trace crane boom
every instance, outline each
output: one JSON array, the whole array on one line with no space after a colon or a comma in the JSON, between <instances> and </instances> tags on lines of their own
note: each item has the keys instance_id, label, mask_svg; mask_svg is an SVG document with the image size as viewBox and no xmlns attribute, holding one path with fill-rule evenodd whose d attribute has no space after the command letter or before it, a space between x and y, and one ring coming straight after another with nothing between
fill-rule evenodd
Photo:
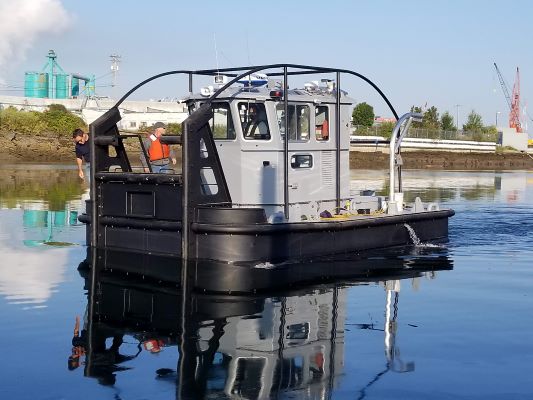
<instances>
[{"instance_id":1,"label":"crane boom","mask_svg":"<svg viewBox=\"0 0 533 400\"><path fill-rule=\"evenodd\" d=\"M508 88L498 67L496 63L494 63L494 66L498 75L502 89L510 110L509 119L509 125L511 128L515 128L518 133L522 132L522 125L520 119L520 81L519 70L517 67L516 78L513 88L512 99L509 93Z\"/></svg>"},{"instance_id":2,"label":"crane boom","mask_svg":"<svg viewBox=\"0 0 533 400\"><path fill-rule=\"evenodd\" d=\"M494 63L494 66L496 70L502 89L503 92L508 104L510 110L512 110L512 104L507 85L505 82L503 77L496 63Z\"/></svg>"}]
</instances>

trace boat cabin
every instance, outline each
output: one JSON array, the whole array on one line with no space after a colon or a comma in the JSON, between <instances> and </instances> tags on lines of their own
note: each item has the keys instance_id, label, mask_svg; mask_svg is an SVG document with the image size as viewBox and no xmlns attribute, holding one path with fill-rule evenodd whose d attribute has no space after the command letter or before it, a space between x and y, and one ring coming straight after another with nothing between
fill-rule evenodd
<instances>
[{"instance_id":1,"label":"boat cabin","mask_svg":"<svg viewBox=\"0 0 533 400\"><path fill-rule=\"evenodd\" d=\"M211 102L212 114L209 123L234 207L251 207L260 206L264 209L269 222L284 222L284 175L285 105L282 97L281 82L275 82L261 87L232 87L221 93L215 102ZM336 133L336 93L335 82L329 81L327 86L319 86L318 82L309 83L302 89L291 89L288 93L287 125L288 131L288 190L289 222L320 220L320 213L326 210L335 215L336 199L336 180L335 173L337 140ZM367 198L362 206L363 199L358 195L354 197L350 195L349 173L350 121L354 101L341 91L340 102L340 191L342 207L358 209L376 210L379 205L376 199ZM194 111L205 101L210 92L188 97L189 110ZM205 191L217 190L209 170L202 170Z\"/></svg>"}]
</instances>

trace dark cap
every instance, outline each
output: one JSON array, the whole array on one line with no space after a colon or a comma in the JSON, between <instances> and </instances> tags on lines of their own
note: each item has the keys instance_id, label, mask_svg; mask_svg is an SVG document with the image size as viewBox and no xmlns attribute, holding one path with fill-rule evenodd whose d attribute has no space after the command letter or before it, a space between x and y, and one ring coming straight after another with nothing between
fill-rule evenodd
<instances>
[{"instance_id":1,"label":"dark cap","mask_svg":"<svg viewBox=\"0 0 533 400\"><path fill-rule=\"evenodd\" d=\"M166 125L162 122L156 122L153 126L153 128L154 130L160 128L165 128L166 130Z\"/></svg>"}]
</instances>

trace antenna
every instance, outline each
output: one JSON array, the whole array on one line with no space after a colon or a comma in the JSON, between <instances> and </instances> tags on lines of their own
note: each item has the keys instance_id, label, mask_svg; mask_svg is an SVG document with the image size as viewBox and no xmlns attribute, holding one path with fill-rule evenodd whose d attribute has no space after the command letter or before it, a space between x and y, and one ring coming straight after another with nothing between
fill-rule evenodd
<instances>
[{"instance_id":1,"label":"antenna","mask_svg":"<svg viewBox=\"0 0 533 400\"><path fill-rule=\"evenodd\" d=\"M216 38L216 34L215 32L213 33L214 37L215 55L216 61L217 75L219 75L219 67L218 56L217 43Z\"/></svg>"},{"instance_id":2,"label":"antenna","mask_svg":"<svg viewBox=\"0 0 533 400\"><path fill-rule=\"evenodd\" d=\"M251 65L250 57L249 44L249 40L248 31L246 31L246 41L247 53L248 61L248 65Z\"/></svg>"},{"instance_id":3,"label":"antenna","mask_svg":"<svg viewBox=\"0 0 533 400\"><path fill-rule=\"evenodd\" d=\"M457 131L459 131L460 130L459 125L459 107L460 107L464 106L460 104L456 104L454 105L456 109L456 121Z\"/></svg>"}]
</instances>

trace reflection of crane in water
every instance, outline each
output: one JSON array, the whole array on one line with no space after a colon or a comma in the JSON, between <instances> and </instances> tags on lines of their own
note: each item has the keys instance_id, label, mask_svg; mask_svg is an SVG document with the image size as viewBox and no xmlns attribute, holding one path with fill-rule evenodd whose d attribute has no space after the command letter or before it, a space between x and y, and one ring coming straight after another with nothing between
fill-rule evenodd
<instances>
[{"instance_id":1,"label":"reflection of crane in water","mask_svg":"<svg viewBox=\"0 0 533 400\"><path fill-rule=\"evenodd\" d=\"M400 352L396 345L397 322L399 293L400 289L400 280L385 281L386 295L385 325L383 330L385 334L385 348L386 364L385 369L376 374L374 378L363 387L360 391L359 399L365 398L367 389L376 383L385 374L390 371L401 373L414 371L415 367L414 362L403 362L400 357ZM363 329L382 330L374 328L373 324Z\"/></svg>"}]
</instances>

